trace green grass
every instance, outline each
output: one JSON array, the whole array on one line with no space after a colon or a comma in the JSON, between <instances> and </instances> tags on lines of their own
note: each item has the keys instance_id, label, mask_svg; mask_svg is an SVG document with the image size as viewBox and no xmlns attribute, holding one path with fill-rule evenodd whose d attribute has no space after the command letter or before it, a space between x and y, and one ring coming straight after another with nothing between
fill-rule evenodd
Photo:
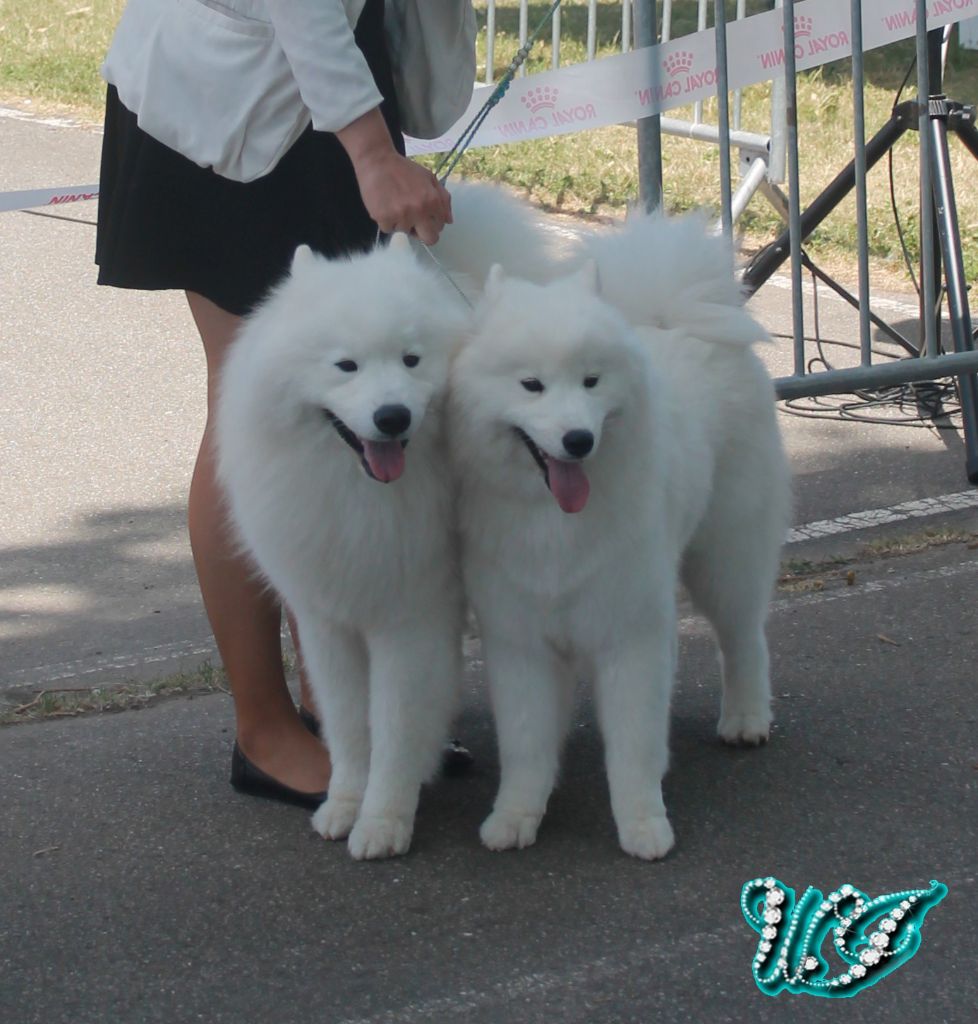
<instances>
[{"instance_id":1,"label":"green grass","mask_svg":"<svg viewBox=\"0 0 978 1024\"><path fill-rule=\"evenodd\" d=\"M0 727L53 718L139 709L174 697L189 697L218 692L227 692L224 670L204 661L195 671L178 673L154 680L117 683L77 688L40 690L29 699L14 703L7 701L0 702Z\"/></svg>"},{"instance_id":2,"label":"green grass","mask_svg":"<svg viewBox=\"0 0 978 1024\"><path fill-rule=\"evenodd\" d=\"M5 695L0 701L0 727L56 718L142 709L168 699L193 697L220 692L229 694L225 670L205 660L191 671L180 672L154 679L111 682L84 687L42 689L14 700ZM296 672L296 660L287 654L283 660L286 678L292 680Z\"/></svg>"},{"instance_id":3,"label":"green grass","mask_svg":"<svg viewBox=\"0 0 978 1024\"><path fill-rule=\"evenodd\" d=\"M87 119L97 119L104 90L97 70L124 0L16 0L0 0L0 97L9 102L31 98L35 107L66 106ZM544 206L574 214L616 214L637 194L636 139L632 126L615 126L579 134L468 151L459 168L463 174L508 182ZM806 205L851 157L852 101L848 62L839 62L802 75L798 87L802 202ZM664 138L664 187L668 209L681 210L718 203L719 156L715 147L682 139ZM866 121L870 135L885 122L914 48L909 41L867 54ZM880 266L901 267L901 252L890 201L885 159L869 176L870 250ZM973 158L952 140L952 158L968 277L978 274L978 168ZM893 158L898 208L910 246L916 247L918 223L916 192L918 170L915 132L896 145ZM808 246L819 258L832 260L837 268L850 262L856 247L855 206L851 198L824 222ZM978 53L958 50L954 44L946 84L948 94L967 103L978 100ZM563 13L562 64L583 60L586 49L586 4L568 3ZM518 47L518 7L515 0L500 0L497 11L496 71L501 73ZM778 216L759 195L753 201L739 224L750 244L766 241L782 228ZM769 132L768 83L744 91L744 129ZM619 52L620 6L602 1L599 5L597 43L600 54ZM674 8L674 36L696 29L695 0L680 0ZM528 61L531 72L551 66L550 33L546 29ZM530 6L529 25L534 26L548 6L541 0ZM479 40L480 81L485 73L484 31ZM705 104L705 119L715 120L715 102ZM752 0L749 10L764 10L770 5ZM689 117L691 110L669 111L671 117ZM476 5L484 24L484 3ZM736 3L726 0L731 18Z\"/></svg>"},{"instance_id":4,"label":"green grass","mask_svg":"<svg viewBox=\"0 0 978 1024\"><path fill-rule=\"evenodd\" d=\"M29 98L42 103L75 108L85 117L95 116L104 96L104 84L98 74L98 67L107 48L115 24L124 5L123 0L36 0L0 0L0 94L7 98Z\"/></svg>"}]
</instances>

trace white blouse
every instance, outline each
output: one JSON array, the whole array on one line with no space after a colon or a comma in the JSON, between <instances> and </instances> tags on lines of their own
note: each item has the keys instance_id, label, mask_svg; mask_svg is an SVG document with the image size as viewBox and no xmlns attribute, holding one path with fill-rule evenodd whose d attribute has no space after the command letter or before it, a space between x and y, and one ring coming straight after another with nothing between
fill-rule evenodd
<instances>
[{"instance_id":1,"label":"white blouse","mask_svg":"<svg viewBox=\"0 0 978 1024\"><path fill-rule=\"evenodd\" d=\"M366 0L128 0L101 71L105 80L116 87L121 101L148 134L198 163L234 180L249 181L269 172L311 121L316 130L336 132L381 103L382 98L353 34ZM394 71L402 111L425 107L433 134L444 130L465 110L474 80L475 19L470 0L384 0L391 25L384 24L389 43L398 48Z\"/></svg>"}]
</instances>

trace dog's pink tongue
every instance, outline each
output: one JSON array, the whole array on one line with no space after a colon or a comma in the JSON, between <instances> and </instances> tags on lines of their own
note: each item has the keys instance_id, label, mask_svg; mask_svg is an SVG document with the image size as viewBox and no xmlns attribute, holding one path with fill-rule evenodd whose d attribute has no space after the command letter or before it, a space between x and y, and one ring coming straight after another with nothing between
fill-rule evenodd
<instances>
[{"instance_id":1,"label":"dog's pink tongue","mask_svg":"<svg viewBox=\"0 0 978 1024\"><path fill-rule=\"evenodd\" d=\"M405 463L405 452L401 442L396 440L388 441L374 441L362 440L364 451L364 456L375 478L379 481L385 483L394 481L402 475Z\"/></svg>"},{"instance_id":2,"label":"dog's pink tongue","mask_svg":"<svg viewBox=\"0 0 978 1024\"><path fill-rule=\"evenodd\" d=\"M579 462L569 462L556 459L548 455L546 458L549 488L563 511L569 513L575 513L584 508L589 496L589 482Z\"/></svg>"}]
</instances>

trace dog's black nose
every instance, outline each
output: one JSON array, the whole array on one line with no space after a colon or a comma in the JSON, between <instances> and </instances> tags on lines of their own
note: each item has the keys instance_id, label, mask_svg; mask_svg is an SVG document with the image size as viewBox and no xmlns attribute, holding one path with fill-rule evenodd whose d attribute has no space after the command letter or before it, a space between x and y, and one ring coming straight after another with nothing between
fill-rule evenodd
<instances>
[{"instance_id":1,"label":"dog's black nose","mask_svg":"<svg viewBox=\"0 0 978 1024\"><path fill-rule=\"evenodd\" d=\"M407 430L411 422L411 412L406 406L399 404L388 404L380 407L374 413L373 420L378 429L393 438Z\"/></svg>"},{"instance_id":2,"label":"dog's black nose","mask_svg":"<svg viewBox=\"0 0 978 1024\"><path fill-rule=\"evenodd\" d=\"M592 450L594 443L594 436L589 430L576 429L566 432L562 439L563 446L569 455L578 458L585 456Z\"/></svg>"}]
</instances>

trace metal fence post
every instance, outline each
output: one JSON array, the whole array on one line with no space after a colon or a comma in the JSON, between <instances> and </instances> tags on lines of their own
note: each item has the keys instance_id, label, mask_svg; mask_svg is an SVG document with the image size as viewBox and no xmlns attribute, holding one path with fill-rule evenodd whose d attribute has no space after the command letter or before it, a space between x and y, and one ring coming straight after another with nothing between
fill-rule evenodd
<instances>
[{"instance_id":1,"label":"metal fence post","mask_svg":"<svg viewBox=\"0 0 978 1024\"><path fill-rule=\"evenodd\" d=\"M867 186L867 167L865 137L863 35L862 0L851 0L853 106L854 120L854 162L856 193L859 316L859 328L861 365L871 365L870 298Z\"/></svg>"},{"instance_id":2,"label":"metal fence post","mask_svg":"<svg viewBox=\"0 0 978 1024\"><path fill-rule=\"evenodd\" d=\"M720 141L720 174L721 222L724 234L728 239L732 238L732 203L730 135L729 95L727 56L727 26L724 0L714 0L714 26L717 74L717 94Z\"/></svg>"},{"instance_id":3,"label":"metal fence post","mask_svg":"<svg viewBox=\"0 0 978 1024\"><path fill-rule=\"evenodd\" d=\"M795 0L785 0L783 24L784 56L784 75L786 94L787 153L789 178L789 240L793 305L794 371L796 376L802 376L806 373L801 248L802 241L798 142L795 38L794 7Z\"/></svg>"},{"instance_id":4,"label":"metal fence post","mask_svg":"<svg viewBox=\"0 0 978 1024\"><path fill-rule=\"evenodd\" d=\"M936 234L931 176L932 165L928 102L931 86L927 34L927 0L915 0L918 99L920 219L921 277L921 320L923 324L923 348L929 357L938 355L939 331L936 278L939 271L936 259Z\"/></svg>"},{"instance_id":5,"label":"metal fence post","mask_svg":"<svg viewBox=\"0 0 978 1024\"><path fill-rule=\"evenodd\" d=\"M640 203L648 213L662 206L662 153L660 116L656 114L637 121L639 192ZM636 48L656 46L658 40L656 9L656 0L635 0L634 21ZM660 76L659 62L650 56L649 64L653 71L653 81Z\"/></svg>"}]
</instances>

